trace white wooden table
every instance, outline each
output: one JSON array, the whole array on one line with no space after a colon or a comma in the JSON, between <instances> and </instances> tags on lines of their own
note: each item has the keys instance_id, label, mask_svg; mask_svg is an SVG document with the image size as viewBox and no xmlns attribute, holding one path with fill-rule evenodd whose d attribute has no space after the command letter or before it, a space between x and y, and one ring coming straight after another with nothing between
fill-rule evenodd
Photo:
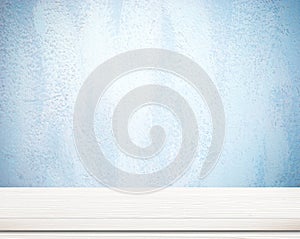
<instances>
[{"instance_id":1,"label":"white wooden table","mask_svg":"<svg viewBox=\"0 0 300 239\"><path fill-rule=\"evenodd\" d=\"M151 194L134 195L121 193L105 188L1 188L0 193L0 238L248 238L300 238L300 188L170 188Z\"/></svg>"}]
</instances>

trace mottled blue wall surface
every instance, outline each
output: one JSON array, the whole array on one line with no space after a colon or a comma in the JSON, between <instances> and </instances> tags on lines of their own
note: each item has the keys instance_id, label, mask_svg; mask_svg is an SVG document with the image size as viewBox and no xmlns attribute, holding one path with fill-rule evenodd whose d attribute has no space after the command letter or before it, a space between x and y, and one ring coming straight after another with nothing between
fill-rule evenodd
<instances>
[{"instance_id":1,"label":"mottled blue wall surface","mask_svg":"<svg viewBox=\"0 0 300 239\"><path fill-rule=\"evenodd\" d=\"M132 117L128 130L133 142L139 145L148 145L149 139L146 126L154 122L163 126L167 134L166 148L151 162L138 162L129 158L108 143L113 140L109 125L109 113L124 92L137 86L154 82L166 85L176 90L189 101L192 108L197 106L203 110L195 112L201 133L199 137L200 142L196 158L191 168L174 186L198 187L207 186L300 186L300 1L112 1L1 1L0 5L0 158L0 186L102 186L84 168L77 153L73 137L73 116L75 101L80 88L87 77L98 65L119 53L134 49L151 47L167 49L184 54L199 64L208 74L216 86L223 101L226 118L226 134L223 150L216 167L205 179L199 179L199 173L211 139L211 122L207 106L189 85L171 75L154 72L137 72L118 81L106 92L95 113L95 132L103 150L114 166L126 171L136 173L153 172L165 166L180 145L180 125L171 113L162 108L147 106Z\"/></svg>"}]
</instances>

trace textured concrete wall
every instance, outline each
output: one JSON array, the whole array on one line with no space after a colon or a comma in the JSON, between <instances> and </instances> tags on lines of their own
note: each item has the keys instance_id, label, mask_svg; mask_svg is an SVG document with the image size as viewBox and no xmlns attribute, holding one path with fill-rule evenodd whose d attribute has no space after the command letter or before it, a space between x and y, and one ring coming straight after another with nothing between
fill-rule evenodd
<instances>
[{"instance_id":1,"label":"textured concrete wall","mask_svg":"<svg viewBox=\"0 0 300 239\"><path fill-rule=\"evenodd\" d=\"M217 165L206 179L199 179L199 173L210 143L212 131L209 111L204 101L191 85L172 75L155 71L141 71L130 74L118 80L106 91L98 105L95 115L95 133L105 154L112 164L125 171L136 173L154 172L169 164L180 145L180 124L171 112L160 106L146 106L133 114L128 130L133 142L143 147L151 143L148 132L150 125L159 124L164 128L167 136L163 151L150 161L139 161L125 154L116 146L110 126L111 112L122 96L131 89L144 84L158 84L165 85L177 91L187 100L197 116L200 132L196 158L191 168L174 186L198 187L205 186L300 186L300 6L299 1L275 1L269 2L247 1L85 1L73 1L1 1L0 6L0 149L0 186L102 186L84 168L76 151L73 136L73 112L76 98L81 86L90 73L100 64L119 53L134 49L151 47L167 49L184 54L199 64L208 74L216 86L223 101L226 118L226 132L223 150Z\"/></svg>"}]
</instances>

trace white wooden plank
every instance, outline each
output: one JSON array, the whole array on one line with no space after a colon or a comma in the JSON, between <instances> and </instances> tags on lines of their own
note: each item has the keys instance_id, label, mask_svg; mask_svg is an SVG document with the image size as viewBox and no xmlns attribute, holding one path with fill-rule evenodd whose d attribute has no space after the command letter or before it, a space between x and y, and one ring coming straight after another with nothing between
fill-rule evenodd
<instances>
[{"instance_id":1,"label":"white wooden plank","mask_svg":"<svg viewBox=\"0 0 300 239\"><path fill-rule=\"evenodd\" d=\"M0 233L0 239L62 239L66 239L70 238L81 239L85 238L96 239L108 238L109 239L120 239L124 238L137 239L153 239L157 238L168 239L189 238L208 239L222 239L220 238L229 239L296 239L300 238L300 232L261 232L211 232L181 233L170 233L172 232L165 233L161 232L139 233L108 233L101 232L103 233L84 233L80 232L74 233L75 232L56 233L58 232L52 233L27 233L21 232L23 233Z\"/></svg>"},{"instance_id":2,"label":"white wooden plank","mask_svg":"<svg viewBox=\"0 0 300 239\"><path fill-rule=\"evenodd\" d=\"M300 229L300 219L226 219L175 219L140 219L137 218L133 219L0 219L0 231L71 231L254 231L295 231Z\"/></svg>"},{"instance_id":3,"label":"white wooden plank","mask_svg":"<svg viewBox=\"0 0 300 239\"><path fill-rule=\"evenodd\" d=\"M170 188L151 194L134 195L121 193L105 188L1 188L0 193L0 230L136 230L241 230L300 230L300 188Z\"/></svg>"}]
</instances>

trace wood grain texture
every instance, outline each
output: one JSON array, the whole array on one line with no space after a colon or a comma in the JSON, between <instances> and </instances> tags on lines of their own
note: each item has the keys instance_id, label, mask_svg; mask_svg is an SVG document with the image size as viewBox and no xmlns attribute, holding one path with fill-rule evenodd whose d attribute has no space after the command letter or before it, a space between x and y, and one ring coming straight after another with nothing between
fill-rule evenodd
<instances>
[{"instance_id":1,"label":"wood grain texture","mask_svg":"<svg viewBox=\"0 0 300 239\"><path fill-rule=\"evenodd\" d=\"M113 233L95 232L91 233L81 232L47 233L46 232L42 233L28 233L21 232L23 233L0 233L0 239L64 239L68 239L72 238L79 239L87 238L92 239L100 239L104 238L113 239L127 238L134 239L145 239L149 238L154 239L158 238L167 239L192 238L203 239L205 238L210 239L276 239L300 239L300 232L260 232L202 232L186 233L188 232L174 233L169 232L167 233L160 232L138 233Z\"/></svg>"},{"instance_id":2,"label":"wood grain texture","mask_svg":"<svg viewBox=\"0 0 300 239\"><path fill-rule=\"evenodd\" d=\"M101 231L111 230L116 231L132 230L137 231L203 231L212 230L227 231L244 230L279 231L300 230L300 188L170 188L151 194L134 195L121 193L105 188L1 188L0 193L0 230L5 231L34 231L44 230L48 231L55 230L67 231L71 230L78 231L86 230Z\"/></svg>"}]
</instances>

